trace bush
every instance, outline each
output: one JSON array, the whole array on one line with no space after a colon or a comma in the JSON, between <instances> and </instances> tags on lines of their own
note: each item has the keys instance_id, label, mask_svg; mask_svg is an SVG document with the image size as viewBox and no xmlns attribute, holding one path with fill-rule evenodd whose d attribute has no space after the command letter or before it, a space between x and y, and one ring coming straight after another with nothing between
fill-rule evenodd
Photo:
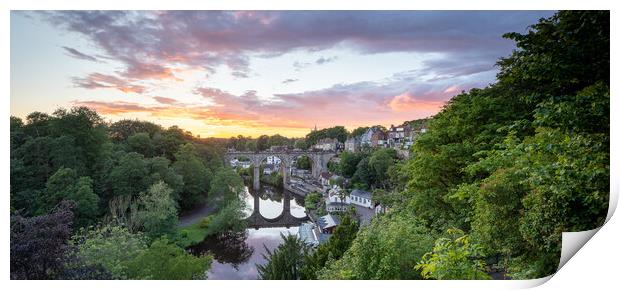
<instances>
[{"instance_id":1,"label":"bush","mask_svg":"<svg viewBox=\"0 0 620 290\"><path fill-rule=\"evenodd\" d=\"M199 225L200 228L208 228L210 223L211 223L214 217L213 215L210 215L202 219Z\"/></svg>"},{"instance_id":2,"label":"bush","mask_svg":"<svg viewBox=\"0 0 620 290\"><path fill-rule=\"evenodd\" d=\"M181 230L180 233L180 237L183 238L187 238L189 235L189 231L184 229L185 230Z\"/></svg>"}]
</instances>

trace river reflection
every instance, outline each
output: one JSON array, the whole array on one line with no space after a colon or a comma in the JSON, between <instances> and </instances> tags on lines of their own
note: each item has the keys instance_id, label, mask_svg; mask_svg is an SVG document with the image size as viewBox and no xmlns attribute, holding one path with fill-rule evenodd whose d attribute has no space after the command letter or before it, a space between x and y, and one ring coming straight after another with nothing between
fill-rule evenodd
<instances>
[{"instance_id":1,"label":"river reflection","mask_svg":"<svg viewBox=\"0 0 620 290\"><path fill-rule=\"evenodd\" d=\"M187 250L195 255L209 252L215 257L208 275L208 279L258 279L256 264L262 264L266 261L262 255L266 253L265 247L272 250L282 243L280 234L289 234L296 235L299 227L273 228L247 229L243 232L235 233L225 233L208 237L200 244L191 247ZM258 192L260 213L263 217L272 218L277 217L283 211L283 190L266 186ZM290 210L292 215L296 217L305 217L304 199L291 193L288 196L294 197L290 201ZM246 212L248 216L253 212L253 197L246 187L245 199L247 207Z\"/></svg>"},{"instance_id":2,"label":"river reflection","mask_svg":"<svg viewBox=\"0 0 620 290\"><path fill-rule=\"evenodd\" d=\"M274 218L280 215L283 209L283 189L281 189L269 186L263 186L258 193L259 199L259 211L262 216L268 218ZM302 205L304 204L303 198L292 193L289 193L290 201L290 211L292 216L301 218L306 216L305 209ZM246 191L245 200L248 207L246 212L248 216L252 213L254 209L253 197L246 187Z\"/></svg>"}]
</instances>

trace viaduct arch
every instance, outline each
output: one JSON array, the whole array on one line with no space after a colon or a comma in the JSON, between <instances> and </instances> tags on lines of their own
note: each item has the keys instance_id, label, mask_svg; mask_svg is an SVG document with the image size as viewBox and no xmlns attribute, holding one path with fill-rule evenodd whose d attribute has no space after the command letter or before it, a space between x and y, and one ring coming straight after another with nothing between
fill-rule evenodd
<instances>
[{"instance_id":1,"label":"viaduct arch","mask_svg":"<svg viewBox=\"0 0 620 290\"><path fill-rule=\"evenodd\" d=\"M263 160L270 156L278 157L281 161L281 166L283 166L283 183L285 189L290 189L289 180L292 161L298 157L303 156L308 156L312 161L312 175L314 178L318 178L322 172L327 171L327 162L337 154L333 151L300 151L288 150L286 151L261 151L257 152L245 151L229 151L224 156L225 164L229 166L232 159L240 157L246 157L250 159L253 166L253 189L257 191L260 187L260 166Z\"/></svg>"}]
</instances>

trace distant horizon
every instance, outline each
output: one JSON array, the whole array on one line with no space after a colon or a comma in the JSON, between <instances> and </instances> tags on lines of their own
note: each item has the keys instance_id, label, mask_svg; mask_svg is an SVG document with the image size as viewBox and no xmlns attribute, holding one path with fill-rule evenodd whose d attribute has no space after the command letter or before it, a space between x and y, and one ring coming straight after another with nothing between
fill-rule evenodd
<instances>
[{"instance_id":1,"label":"distant horizon","mask_svg":"<svg viewBox=\"0 0 620 290\"><path fill-rule=\"evenodd\" d=\"M540 18L550 16L554 11L11 11L11 114L22 118L32 111L49 112L49 108L81 106L92 108L107 120L138 119L168 127L175 125L202 137L227 138L237 136L283 135L293 138L305 136L315 125L321 128L343 126L349 130L364 126L398 124L435 115L447 101L462 91L484 87L496 81L496 61L515 49L513 41L501 38L507 32L524 32Z\"/></svg>"},{"instance_id":2,"label":"distant horizon","mask_svg":"<svg viewBox=\"0 0 620 290\"><path fill-rule=\"evenodd\" d=\"M155 121L148 120L137 118L124 118L116 120L111 120L102 115L98 112L104 121L112 123L122 120L130 120L147 121L160 126L166 129L170 127L175 126L179 127L179 128L189 132L195 137L200 136L201 139L213 138L218 139L229 139L233 137L237 137L241 134L225 136L203 136L181 126L173 124L169 126L165 126ZM371 124L366 126L362 126L348 127L343 125L335 124L330 126L324 127L318 127L317 125L317 130L321 130L338 126L343 126L346 130L350 132L357 128L362 127L383 126L388 128L392 125L397 126L404 124L405 122L424 119L429 119L434 116L430 116L428 117L405 120L399 123L387 124ZM293 136L285 135L277 133L273 134L265 134L261 133L257 135L243 135L244 137L257 138L264 135L272 136L277 134L287 138L303 138L315 128L313 127L308 129L307 133L299 136ZM11 114L12 117L17 117L25 121L28 114L35 112L45 113L51 115L53 114L53 112L59 109L65 109L69 110L74 107L58 107L51 111L35 111L29 112L22 116L15 115Z\"/></svg>"}]
</instances>

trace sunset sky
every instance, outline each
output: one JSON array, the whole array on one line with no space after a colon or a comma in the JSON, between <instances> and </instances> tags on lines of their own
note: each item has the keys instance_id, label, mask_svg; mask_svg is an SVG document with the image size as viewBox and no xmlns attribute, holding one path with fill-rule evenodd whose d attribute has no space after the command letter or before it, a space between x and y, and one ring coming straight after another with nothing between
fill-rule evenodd
<instances>
[{"instance_id":1,"label":"sunset sky","mask_svg":"<svg viewBox=\"0 0 620 290\"><path fill-rule=\"evenodd\" d=\"M318 11L314 12L270 11L189 11L17 12L11 12L11 114L22 118L32 111L53 112L56 108L83 105L93 108L110 121L129 118L147 120L166 126L177 125L203 137L253 136L279 134L293 137L304 136L315 125L320 128L343 125L349 128L379 124L387 126L435 114L447 100L461 91L484 86L495 81L497 59L510 53L514 48L513 42L500 37L507 32L523 32L540 18L551 16L552 11L496 12L419 12Z\"/></svg>"}]
</instances>

